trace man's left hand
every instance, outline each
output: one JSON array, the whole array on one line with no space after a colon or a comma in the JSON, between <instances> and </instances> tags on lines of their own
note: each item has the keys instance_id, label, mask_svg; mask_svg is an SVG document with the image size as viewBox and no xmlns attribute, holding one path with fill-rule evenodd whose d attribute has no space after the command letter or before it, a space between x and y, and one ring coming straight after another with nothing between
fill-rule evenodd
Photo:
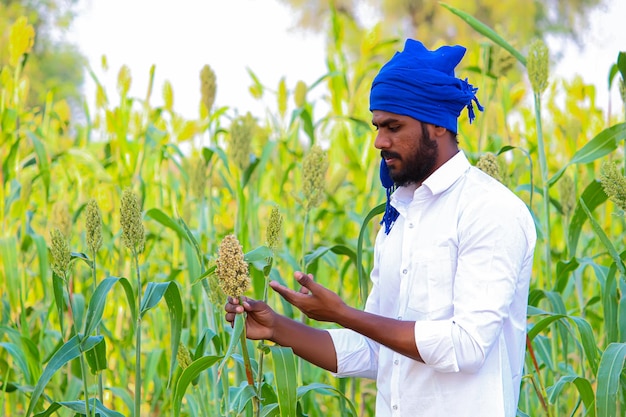
<instances>
[{"instance_id":1,"label":"man's left hand","mask_svg":"<svg viewBox=\"0 0 626 417\"><path fill-rule=\"evenodd\" d=\"M270 286L286 300L304 313L308 317L315 320L320 321L336 322L340 309L348 308L341 298L335 293L315 282L312 274L305 274L297 270L293 275L301 286L300 291L296 291L282 285L275 281L270 282Z\"/></svg>"}]
</instances>

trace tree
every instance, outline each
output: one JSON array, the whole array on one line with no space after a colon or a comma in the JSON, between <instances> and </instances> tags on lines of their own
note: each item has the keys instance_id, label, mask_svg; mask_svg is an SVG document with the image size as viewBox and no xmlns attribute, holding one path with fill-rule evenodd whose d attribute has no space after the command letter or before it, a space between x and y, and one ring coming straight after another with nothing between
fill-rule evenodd
<instances>
[{"instance_id":1,"label":"tree","mask_svg":"<svg viewBox=\"0 0 626 417\"><path fill-rule=\"evenodd\" d=\"M296 26L308 30L319 31L323 29L332 8L350 20L354 21L357 27L363 28L367 19L372 16L376 16L376 21L383 22L382 29L389 37L413 37L431 45L443 42L457 42L470 36L473 31L442 7L437 0L370 0L366 2L355 0L279 0L291 8L297 16ZM447 0L448 4L466 12L494 28L508 40L519 45L528 44L532 38L552 35L580 43L580 36L589 25L589 11L604 4L606 0L548 0L540 1L518 0L480 0L473 2L458 0Z\"/></svg>"},{"instance_id":2,"label":"tree","mask_svg":"<svg viewBox=\"0 0 626 417\"><path fill-rule=\"evenodd\" d=\"M85 58L75 45L66 42L59 34L68 29L75 16L75 10L78 0L0 0L0 43L7 44L11 25L21 16L25 16L30 24L34 27L36 35L33 49L23 64L23 73L28 77L30 84L28 99L28 106L40 105L46 102L47 94L52 93L55 100L65 99L69 101L80 101L82 96L81 90L84 79L83 73ZM8 64L8 53L5 48L0 55L0 69Z\"/></svg>"}]
</instances>

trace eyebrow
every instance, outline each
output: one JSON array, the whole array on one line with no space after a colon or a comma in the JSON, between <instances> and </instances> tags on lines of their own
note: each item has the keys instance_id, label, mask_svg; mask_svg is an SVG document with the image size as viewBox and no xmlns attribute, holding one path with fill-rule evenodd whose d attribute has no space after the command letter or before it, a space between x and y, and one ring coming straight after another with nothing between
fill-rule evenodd
<instances>
[{"instance_id":1,"label":"eyebrow","mask_svg":"<svg viewBox=\"0 0 626 417\"><path fill-rule=\"evenodd\" d=\"M400 121L400 119L395 118L391 117L387 117L389 118L386 118L377 123L373 120L372 121L372 125L379 127L386 127L391 124L394 123L399 123Z\"/></svg>"}]
</instances>

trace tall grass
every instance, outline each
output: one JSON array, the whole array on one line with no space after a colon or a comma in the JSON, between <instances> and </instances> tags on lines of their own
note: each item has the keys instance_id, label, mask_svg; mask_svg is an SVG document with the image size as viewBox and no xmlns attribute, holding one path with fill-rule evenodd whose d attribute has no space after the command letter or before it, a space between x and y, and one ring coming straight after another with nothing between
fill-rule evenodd
<instances>
[{"instance_id":1,"label":"tall grass","mask_svg":"<svg viewBox=\"0 0 626 417\"><path fill-rule=\"evenodd\" d=\"M297 318L299 313L266 287L270 278L293 286L292 271L304 268L352 305L363 306L383 193L377 182L377 160L367 103L368 84L383 60L400 46L397 40L382 39L375 28L363 36L358 58L349 63L342 33L345 17L334 14L327 59L328 73L311 82L266 87L251 71L252 92L274 102L264 119L238 115L236 107L213 108L216 80L209 66L198 71L203 96L198 118L186 120L173 109L173 85L163 85L163 106L152 105L154 66L143 98L129 96L132 73L126 66L119 69L117 96L109 97L98 81L98 70L90 70L98 91L96 105L86 105L87 123L80 126L68 112L68 106L52 96L38 108L26 108L22 67L29 43L12 46L20 54L0 75L0 275L1 318L0 323L0 409L6 415L126 415L223 416L373 415L375 388L373 381L332 378L328 373L295 360L291 349L244 340L247 360L241 347L243 317L231 328L222 320L225 297L217 283L216 266L219 242L234 233L241 243L253 287L246 294L267 301L284 315ZM460 143L474 162L487 152L497 155L503 182L528 203L540 232L528 310L528 350L518 415L614 416L624 412L626 393L623 365L626 352L624 217L602 179L601 162L619 162L617 182L623 177L625 124L599 110L581 80L550 80L539 103L526 78L527 51L518 51L499 35L464 12L444 5L490 41L488 48L469 53L466 71L489 91L479 126L461 122ZM302 166L315 146L323 148L325 163L321 199L305 207L307 180ZM139 210L136 227L145 227L143 250L128 250L122 212L126 190L133 190ZM66 226L69 255L66 278L54 272L59 260L49 233ZM100 210L101 243L96 250L86 218L95 201ZM267 219L277 210L283 218L279 240L269 243L266 233ZM319 115L319 103L307 100L310 90L327 88L328 114ZM494 71L492 56L516 58L506 71ZM616 65L613 76L625 77L623 58ZM12 30L30 32L23 20Z\"/></svg>"}]
</instances>

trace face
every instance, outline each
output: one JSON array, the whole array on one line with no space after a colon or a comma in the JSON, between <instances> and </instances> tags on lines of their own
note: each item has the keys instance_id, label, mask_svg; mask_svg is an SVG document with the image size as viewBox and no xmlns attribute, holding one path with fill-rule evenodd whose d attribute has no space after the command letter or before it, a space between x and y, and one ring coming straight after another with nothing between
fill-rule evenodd
<instances>
[{"instance_id":1,"label":"face","mask_svg":"<svg viewBox=\"0 0 626 417\"><path fill-rule=\"evenodd\" d=\"M438 164L439 150L437 141L431 139L427 125L409 117L381 111L374 111L372 122L378 131L374 146L381 151L381 155L385 160L391 177L398 186L402 186L413 183L420 184L434 171Z\"/></svg>"}]
</instances>

